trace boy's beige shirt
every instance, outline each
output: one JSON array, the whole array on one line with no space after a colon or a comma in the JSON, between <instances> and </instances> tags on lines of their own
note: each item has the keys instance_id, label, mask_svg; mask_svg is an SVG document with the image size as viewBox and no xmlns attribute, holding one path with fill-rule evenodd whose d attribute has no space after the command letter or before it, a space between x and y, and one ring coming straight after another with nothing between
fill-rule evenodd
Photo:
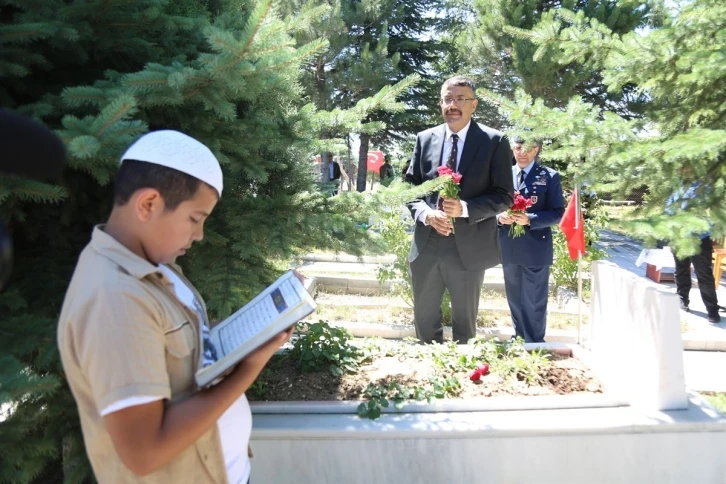
<instances>
[{"instance_id":1,"label":"boy's beige shirt","mask_svg":"<svg viewBox=\"0 0 726 484\"><path fill-rule=\"evenodd\" d=\"M184 482L226 484L227 477L218 428L216 424L196 442L165 466L147 476L139 477L124 465L115 449L100 412L109 405L132 396L157 396L166 400L166 404L187 398L196 391L194 376L200 356L201 336L199 318L175 297L171 283L154 265L134 254L97 226L93 231L92 240L81 253L63 304L58 327L58 342L64 371L78 407L86 449L96 477L100 483L138 483L163 484Z\"/></svg>"}]
</instances>

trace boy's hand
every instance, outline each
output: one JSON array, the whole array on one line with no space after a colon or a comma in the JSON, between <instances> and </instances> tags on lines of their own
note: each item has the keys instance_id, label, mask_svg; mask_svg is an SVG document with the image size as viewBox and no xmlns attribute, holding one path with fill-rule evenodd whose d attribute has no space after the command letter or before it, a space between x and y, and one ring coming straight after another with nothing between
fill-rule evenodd
<instances>
[{"instance_id":1,"label":"boy's hand","mask_svg":"<svg viewBox=\"0 0 726 484\"><path fill-rule=\"evenodd\" d=\"M243 371L248 371L249 368L253 368L257 370L261 370L278 349L288 341L292 335L294 329L294 325L287 330L280 333L246 357L238 367L243 366L247 368ZM239 372L237 369L235 373Z\"/></svg>"},{"instance_id":2,"label":"boy's hand","mask_svg":"<svg viewBox=\"0 0 726 484\"><path fill-rule=\"evenodd\" d=\"M296 270L294 270L292 271L294 275L300 282L304 284L305 282L305 277Z\"/></svg>"}]
</instances>

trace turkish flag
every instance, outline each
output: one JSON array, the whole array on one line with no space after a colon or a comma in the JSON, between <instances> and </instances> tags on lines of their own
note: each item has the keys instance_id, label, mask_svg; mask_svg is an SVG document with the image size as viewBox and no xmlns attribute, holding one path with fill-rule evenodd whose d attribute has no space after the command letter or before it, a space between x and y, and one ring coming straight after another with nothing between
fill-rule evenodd
<instances>
[{"instance_id":1,"label":"turkish flag","mask_svg":"<svg viewBox=\"0 0 726 484\"><path fill-rule=\"evenodd\" d=\"M380 172L380 169L384 162L384 153L381 151L372 151L367 153L367 171L372 171L378 173Z\"/></svg>"},{"instance_id":2,"label":"turkish flag","mask_svg":"<svg viewBox=\"0 0 726 484\"><path fill-rule=\"evenodd\" d=\"M579 208L579 193L576 188L571 197L566 210L560 222L559 227L565 235L567 242L568 249L571 259L577 259L579 254L585 254L585 242L584 219Z\"/></svg>"}]
</instances>

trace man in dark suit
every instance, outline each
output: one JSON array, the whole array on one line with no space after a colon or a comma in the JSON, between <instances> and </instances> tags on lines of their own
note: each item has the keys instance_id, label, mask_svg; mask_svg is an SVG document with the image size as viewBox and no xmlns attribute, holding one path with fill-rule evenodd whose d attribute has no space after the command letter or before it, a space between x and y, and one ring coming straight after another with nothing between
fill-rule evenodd
<instances>
[{"instance_id":1,"label":"man in dark suit","mask_svg":"<svg viewBox=\"0 0 726 484\"><path fill-rule=\"evenodd\" d=\"M527 148L524 140L516 138L512 146L516 163L511 169L511 175L515 191L532 200L534 204L523 214L514 214L510 216L505 212L499 215L499 240L507 299L511 313L516 336L522 337L528 343L544 342L548 296L549 269L553 262L553 247L551 226L559 223L565 211L565 204L559 175L555 170L542 166L536 160L542 145L535 141ZM512 223L517 223L524 226L524 234L514 238L508 234Z\"/></svg>"},{"instance_id":2,"label":"man in dark suit","mask_svg":"<svg viewBox=\"0 0 726 484\"><path fill-rule=\"evenodd\" d=\"M496 215L511 206L513 199L513 188L511 174L511 148L503 133L470 120L478 104L473 81L463 77L453 77L442 85L440 104L445 123L418 134L412 159L405 180L416 185L438 176L437 169L441 166L447 166L462 175L459 198L441 200L437 192L408 205L416 224L409 259L414 297L414 319L417 335L422 343L443 342L443 334L441 306L445 288L450 292L454 340L463 345L475 336L479 299L485 270L498 264L500 259L497 244ZM448 217L456 219L452 227Z\"/></svg>"}]
</instances>

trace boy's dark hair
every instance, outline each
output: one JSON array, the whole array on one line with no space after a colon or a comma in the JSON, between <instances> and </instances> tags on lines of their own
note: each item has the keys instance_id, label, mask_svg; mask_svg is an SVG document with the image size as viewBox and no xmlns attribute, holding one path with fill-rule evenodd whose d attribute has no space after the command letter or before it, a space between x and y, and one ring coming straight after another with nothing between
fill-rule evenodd
<instances>
[{"instance_id":1,"label":"boy's dark hair","mask_svg":"<svg viewBox=\"0 0 726 484\"><path fill-rule=\"evenodd\" d=\"M145 188L152 188L158 190L162 197L167 211L174 211L182 202L193 199L203 181L178 170L157 164L134 160L124 160L115 178L114 187L114 204L120 206L125 205L136 191Z\"/></svg>"}]
</instances>

